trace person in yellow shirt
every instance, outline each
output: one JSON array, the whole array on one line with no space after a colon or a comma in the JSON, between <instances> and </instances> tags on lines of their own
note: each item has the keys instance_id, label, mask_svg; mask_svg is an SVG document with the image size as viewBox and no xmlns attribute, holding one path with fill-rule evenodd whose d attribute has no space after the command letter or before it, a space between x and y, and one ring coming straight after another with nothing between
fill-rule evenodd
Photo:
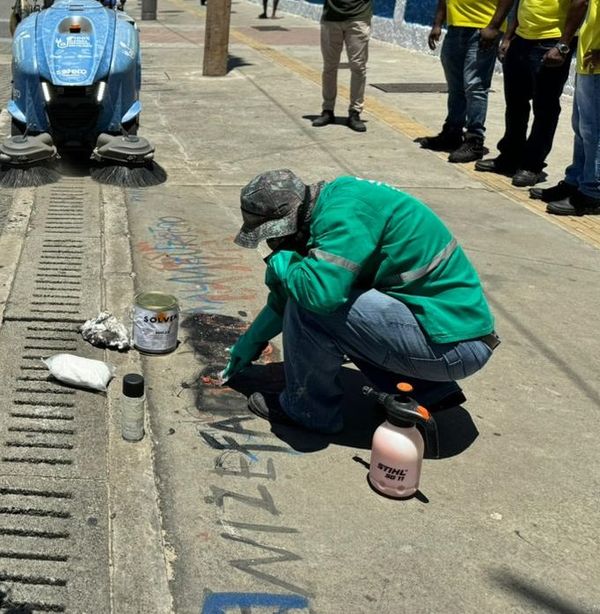
<instances>
[{"instance_id":1,"label":"person in yellow shirt","mask_svg":"<svg viewBox=\"0 0 600 614\"><path fill-rule=\"evenodd\" d=\"M531 197L541 199L548 203L546 212L557 215L573 215L600 214L600 0L589 0L587 15L580 32L577 56L577 69L573 107L574 150L572 164L566 169L565 179L556 186L544 190L530 189Z\"/></svg>"},{"instance_id":2,"label":"person in yellow shirt","mask_svg":"<svg viewBox=\"0 0 600 614\"><path fill-rule=\"evenodd\" d=\"M489 91L496 58L496 52L501 36L501 27L514 0L439 0L428 42L430 49L434 50L441 36L443 23L447 22L447 31L441 48L441 59L448 87L447 114L441 133L435 136L421 137L415 140L424 148L439 151L449 151L449 162L467 162L481 159L489 151L484 147L485 125Z\"/></svg>"},{"instance_id":3,"label":"person in yellow shirt","mask_svg":"<svg viewBox=\"0 0 600 614\"><path fill-rule=\"evenodd\" d=\"M519 187L533 186L544 180L545 161L551 150L561 110L560 98L569 73L570 65L576 42L575 36L584 16L587 0L519 0L516 18L509 28L500 46L500 54L504 56L505 133L497 145L500 156L476 162L475 170L512 176L512 184ZM528 123L533 109L533 121L528 135Z\"/></svg>"}]
</instances>

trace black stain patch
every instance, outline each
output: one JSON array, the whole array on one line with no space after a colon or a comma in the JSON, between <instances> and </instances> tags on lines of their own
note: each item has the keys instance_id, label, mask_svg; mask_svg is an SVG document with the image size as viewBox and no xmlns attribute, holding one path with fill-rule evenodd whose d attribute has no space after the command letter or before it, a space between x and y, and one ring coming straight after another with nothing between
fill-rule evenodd
<instances>
[{"instance_id":1,"label":"black stain patch","mask_svg":"<svg viewBox=\"0 0 600 614\"><path fill-rule=\"evenodd\" d=\"M193 380L182 382L182 388L195 390L195 407L200 412L210 412L224 417L247 412L246 396L229 387L219 385L218 375L225 367L229 359L229 349L248 328L248 323L240 318L225 315L196 312L182 320L181 325L188 335L184 342L191 347L196 358L204 366ZM279 360L279 353L270 343L257 363L264 364ZM241 375L231 379L241 379Z\"/></svg>"}]
</instances>

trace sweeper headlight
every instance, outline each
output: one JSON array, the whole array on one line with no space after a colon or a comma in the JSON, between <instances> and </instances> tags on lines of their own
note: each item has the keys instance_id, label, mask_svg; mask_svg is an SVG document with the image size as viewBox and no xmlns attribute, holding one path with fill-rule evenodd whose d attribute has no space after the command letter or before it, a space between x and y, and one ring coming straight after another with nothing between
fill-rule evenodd
<instances>
[{"instance_id":1,"label":"sweeper headlight","mask_svg":"<svg viewBox=\"0 0 600 614\"><path fill-rule=\"evenodd\" d=\"M96 100L99 104L100 103L102 102L106 91L106 82L102 81L100 81L97 86L96 95Z\"/></svg>"},{"instance_id":2,"label":"sweeper headlight","mask_svg":"<svg viewBox=\"0 0 600 614\"><path fill-rule=\"evenodd\" d=\"M48 83L44 81L41 82L41 87L45 102L50 104L51 100L51 92L50 87Z\"/></svg>"}]
</instances>

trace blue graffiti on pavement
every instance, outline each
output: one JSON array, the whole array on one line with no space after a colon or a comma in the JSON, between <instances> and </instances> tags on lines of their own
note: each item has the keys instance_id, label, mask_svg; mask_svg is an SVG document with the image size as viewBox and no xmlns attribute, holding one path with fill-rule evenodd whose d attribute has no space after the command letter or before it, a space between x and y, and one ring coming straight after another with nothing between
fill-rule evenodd
<instances>
[{"instance_id":1,"label":"blue graffiti on pavement","mask_svg":"<svg viewBox=\"0 0 600 614\"><path fill-rule=\"evenodd\" d=\"M277 608L277 614L283 614L290 610L304 610L308 611L309 605L307 597L295 595L260 593L239 593L231 592L229 593L209 593L205 598L201 612L201 614L225 614L229 611L234 610L238 613L241 608L243 612L251 608Z\"/></svg>"}]
</instances>

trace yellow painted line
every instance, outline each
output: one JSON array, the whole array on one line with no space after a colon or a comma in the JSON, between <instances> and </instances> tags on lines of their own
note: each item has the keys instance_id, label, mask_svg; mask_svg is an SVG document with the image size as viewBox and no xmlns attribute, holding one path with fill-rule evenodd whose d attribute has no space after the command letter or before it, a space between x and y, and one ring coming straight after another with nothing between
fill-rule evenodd
<instances>
[{"instance_id":1,"label":"yellow painted line","mask_svg":"<svg viewBox=\"0 0 600 614\"><path fill-rule=\"evenodd\" d=\"M488 173L480 173L471 166L457 164L456 167L471 178L540 216L546 221L562 228L593 246L600 248L600 216L558 216L550 215L545 212L545 203L530 199L527 190L513 187L508 178ZM261 42L249 35L232 28L229 36L236 42L247 46L279 65L304 78L320 86L321 82L321 72L312 68L305 63ZM430 133L430 129L394 108L371 96L365 96L365 111L378 120L411 140ZM203 17L204 13L181 0L171 0L174 4ZM338 91L344 98L349 99L349 87L339 84ZM441 159L446 160L446 155L432 153Z\"/></svg>"}]
</instances>

